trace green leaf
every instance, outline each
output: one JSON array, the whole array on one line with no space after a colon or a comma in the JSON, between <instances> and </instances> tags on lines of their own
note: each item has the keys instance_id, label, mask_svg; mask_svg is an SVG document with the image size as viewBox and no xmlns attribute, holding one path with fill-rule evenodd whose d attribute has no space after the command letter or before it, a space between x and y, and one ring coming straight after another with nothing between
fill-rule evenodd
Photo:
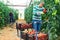
<instances>
[{"instance_id":1,"label":"green leaf","mask_svg":"<svg viewBox=\"0 0 60 40\"><path fill-rule=\"evenodd\" d=\"M57 11L58 10L54 10L52 14L52 15L56 15Z\"/></svg>"},{"instance_id":2,"label":"green leaf","mask_svg":"<svg viewBox=\"0 0 60 40\"><path fill-rule=\"evenodd\" d=\"M55 0L55 3L58 4L59 2L59 0Z\"/></svg>"}]
</instances>

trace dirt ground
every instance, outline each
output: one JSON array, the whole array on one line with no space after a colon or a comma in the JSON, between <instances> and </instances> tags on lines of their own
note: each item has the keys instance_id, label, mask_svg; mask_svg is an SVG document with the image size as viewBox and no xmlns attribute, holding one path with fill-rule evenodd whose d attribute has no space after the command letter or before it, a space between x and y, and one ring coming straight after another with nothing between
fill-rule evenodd
<instances>
[{"instance_id":1,"label":"dirt ground","mask_svg":"<svg viewBox=\"0 0 60 40\"><path fill-rule=\"evenodd\" d=\"M14 28L10 28L12 27L8 25L7 27L4 27L4 29L0 30L0 40L20 40L20 37L17 36L16 26L15 23L11 26ZM21 21L20 19L19 21ZM23 22L23 21L22 20L22 22Z\"/></svg>"}]
</instances>

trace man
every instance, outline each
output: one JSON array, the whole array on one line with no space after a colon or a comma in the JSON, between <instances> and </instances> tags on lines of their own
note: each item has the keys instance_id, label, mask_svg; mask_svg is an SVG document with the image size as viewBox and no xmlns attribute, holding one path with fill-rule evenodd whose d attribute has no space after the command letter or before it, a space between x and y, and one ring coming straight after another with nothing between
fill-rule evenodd
<instances>
[{"instance_id":1,"label":"man","mask_svg":"<svg viewBox=\"0 0 60 40\"><path fill-rule=\"evenodd\" d=\"M33 25L33 29L37 31L38 32L40 32L40 30L42 23L42 19L41 14L46 13L46 9L42 6L44 6L44 2L41 2L39 5L33 6L33 20L32 21Z\"/></svg>"},{"instance_id":2,"label":"man","mask_svg":"<svg viewBox=\"0 0 60 40\"><path fill-rule=\"evenodd\" d=\"M11 11L9 14L10 19L10 23L14 22L13 21L13 13Z\"/></svg>"}]
</instances>

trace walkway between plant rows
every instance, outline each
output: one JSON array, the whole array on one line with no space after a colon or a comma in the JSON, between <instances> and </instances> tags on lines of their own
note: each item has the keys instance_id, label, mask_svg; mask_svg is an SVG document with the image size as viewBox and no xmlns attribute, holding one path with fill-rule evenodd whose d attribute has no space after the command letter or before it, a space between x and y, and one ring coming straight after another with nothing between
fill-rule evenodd
<instances>
[{"instance_id":1,"label":"walkway between plant rows","mask_svg":"<svg viewBox=\"0 0 60 40\"><path fill-rule=\"evenodd\" d=\"M20 40L20 37L17 37L16 27L16 23L15 23L11 26L9 25L5 27L1 30L0 31L0 40ZM22 20L18 20L18 22L22 22L24 23L26 22ZM11 28L12 27L14 28Z\"/></svg>"}]
</instances>

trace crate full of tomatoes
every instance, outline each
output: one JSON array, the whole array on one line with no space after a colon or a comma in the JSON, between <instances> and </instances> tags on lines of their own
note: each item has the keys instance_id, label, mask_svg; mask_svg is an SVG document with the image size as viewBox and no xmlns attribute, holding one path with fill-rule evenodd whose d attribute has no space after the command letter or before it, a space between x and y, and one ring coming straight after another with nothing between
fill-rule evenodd
<instances>
[{"instance_id":1,"label":"crate full of tomatoes","mask_svg":"<svg viewBox=\"0 0 60 40\"><path fill-rule=\"evenodd\" d=\"M25 29L21 34L21 38L23 38L25 40L35 40L36 38L35 33L36 35L36 31L31 29L27 29L29 30ZM37 34L38 36L38 40L48 40L48 35L43 33L39 33Z\"/></svg>"},{"instance_id":2,"label":"crate full of tomatoes","mask_svg":"<svg viewBox=\"0 0 60 40\"><path fill-rule=\"evenodd\" d=\"M32 28L32 23L26 24L28 23L16 23L16 28L22 31L26 29Z\"/></svg>"}]
</instances>

